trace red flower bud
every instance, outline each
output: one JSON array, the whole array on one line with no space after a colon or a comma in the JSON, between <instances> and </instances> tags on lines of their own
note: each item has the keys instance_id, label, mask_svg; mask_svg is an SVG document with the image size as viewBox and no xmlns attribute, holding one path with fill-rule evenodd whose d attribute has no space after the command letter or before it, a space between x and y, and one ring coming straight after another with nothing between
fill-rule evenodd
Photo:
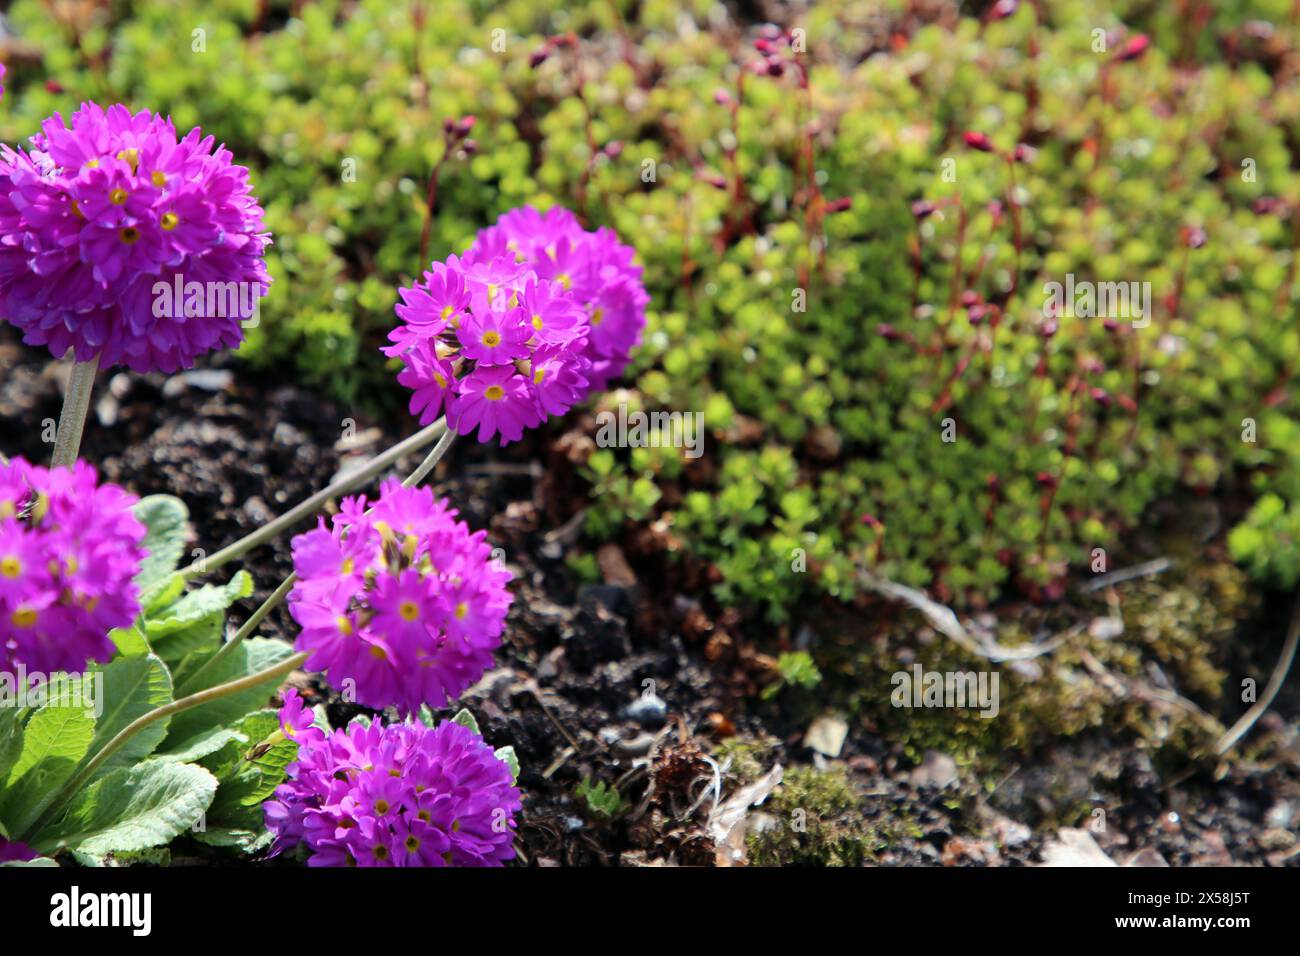
<instances>
[{"instance_id":1,"label":"red flower bud","mask_svg":"<svg viewBox=\"0 0 1300 956\"><path fill-rule=\"evenodd\" d=\"M1144 34L1138 34L1127 41L1116 57L1118 62L1127 62L1136 59L1142 55L1150 45L1150 38Z\"/></svg>"},{"instance_id":2,"label":"red flower bud","mask_svg":"<svg viewBox=\"0 0 1300 956\"><path fill-rule=\"evenodd\" d=\"M963 136L966 145L974 149L984 152L993 152L995 148L987 135L981 132L973 131L966 131Z\"/></svg>"}]
</instances>

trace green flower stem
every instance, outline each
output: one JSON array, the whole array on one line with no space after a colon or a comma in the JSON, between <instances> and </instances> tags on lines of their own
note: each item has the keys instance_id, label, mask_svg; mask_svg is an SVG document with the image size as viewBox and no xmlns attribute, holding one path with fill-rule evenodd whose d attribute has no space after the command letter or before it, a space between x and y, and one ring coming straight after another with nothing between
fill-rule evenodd
<instances>
[{"instance_id":1,"label":"green flower stem","mask_svg":"<svg viewBox=\"0 0 1300 956\"><path fill-rule=\"evenodd\" d=\"M131 738L147 727L180 712L232 695L282 677L302 665L309 656L305 653L299 653L271 667L179 699L142 715L124 728L77 773L64 785L42 814L20 839L29 839L45 827L69 798L80 791L92 778L98 769Z\"/></svg>"},{"instance_id":2,"label":"green flower stem","mask_svg":"<svg viewBox=\"0 0 1300 956\"><path fill-rule=\"evenodd\" d=\"M208 557L196 561L179 572L188 580L207 573L273 539L290 527L319 510L325 503L366 483L404 456L423 447L435 439L449 434L444 417L372 459L355 471L344 476L265 525Z\"/></svg>"},{"instance_id":3,"label":"green flower stem","mask_svg":"<svg viewBox=\"0 0 1300 956\"><path fill-rule=\"evenodd\" d=\"M99 363L99 355L88 361L75 363L70 374L57 431L52 466L71 467L77 459Z\"/></svg>"},{"instance_id":4,"label":"green flower stem","mask_svg":"<svg viewBox=\"0 0 1300 956\"><path fill-rule=\"evenodd\" d=\"M455 431L447 429L435 446L416 469L403 482L404 487L414 487L424 480L432 471L445 454L455 437Z\"/></svg>"}]
</instances>

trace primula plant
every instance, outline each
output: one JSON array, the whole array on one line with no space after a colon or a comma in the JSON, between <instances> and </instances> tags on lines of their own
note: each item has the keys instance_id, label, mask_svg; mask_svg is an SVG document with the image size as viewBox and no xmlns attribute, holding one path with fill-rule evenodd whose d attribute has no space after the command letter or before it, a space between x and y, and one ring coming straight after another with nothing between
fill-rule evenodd
<instances>
[{"instance_id":1,"label":"primula plant","mask_svg":"<svg viewBox=\"0 0 1300 956\"><path fill-rule=\"evenodd\" d=\"M447 503L420 485L459 434L510 441L603 388L625 368L644 324L647 299L632 252L608 230L589 232L566 210L517 209L402 292L390 348L423 430L214 556L178 568L190 530L184 504L162 492L140 499L98 477L77 452L98 369L121 365L145 373L189 368L212 350L239 345L270 285L264 256L271 243L247 170L197 129L179 138L170 118L85 102L67 123L56 113L26 149L0 152L0 303L26 342L75 360L50 469L16 458L0 462L0 678L8 692L0 713L0 853L8 863L146 859L181 834L242 853L299 854L312 865L498 865L511 859L520 802L513 751L487 747L468 712L437 722L431 709L447 708L492 665L511 601L509 573ZM252 593L253 581L241 570L223 584L197 582L433 441L438 442L407 480L386 479L377 498L344 497L331 520L292 539L294 571L235 633L227 633L225 611ZM334 731L291 690L279 714L265 708L281 680L297 667L318 672L350 702L405 719L359 719ZM285 598L300 632L293 648L254 635L259 624Z\"/></svg>"}]
</instances>

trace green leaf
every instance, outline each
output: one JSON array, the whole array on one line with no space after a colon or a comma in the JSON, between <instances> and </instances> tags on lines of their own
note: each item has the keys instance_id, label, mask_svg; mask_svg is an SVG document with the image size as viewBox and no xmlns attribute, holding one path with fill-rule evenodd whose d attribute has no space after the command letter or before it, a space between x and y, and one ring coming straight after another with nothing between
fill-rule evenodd
<instances>
[{"instance_id":1,"label":"green leaf","mask_svg":"<svg viewBox=\"0 0 1300 956\"><path fill-rule=\"evenodd\" d=\"M517 781L520 767L518 759L513 746L508 745L497 749L494 754L498 759L506 763L510 769L512 776L512 783Z\"/></svg>"},{"instance_id":2,"label":"green leaf","mask_svg":"<svg viewBox=\"0 0 1300 956\"><path fill-rule=\"evenodd\" d=\"M49 852L61 847L95 855L136 851L165 844L201 821L216 792L217 780L204 769L193 765L150 760L129 768L120 768L84 790L75 798L64 817L37 837L32 846L39 851Z\"/></svg>"},{"instance_id":3,"label":"green leaf","mask_svg":"<svg viewBox=\"0 0 1300 956\"><path fill-rule=\"evenodd\" d=\"M12 706L1 706L0 711L0 781L6 781L10 771L18 759L22 747L24 730L20 717L20 708Z\"/></svg>"},{"instance_id":4,"label":"green leaf","mask_svg":"<svg viewBox=\"0 0 1300 956\"><path fill-rule=\"evenodd\" d=\"M57 867L58 865L54 860L48 857L41 856L28 861L11 861L0 863L0 867L33 867L40 868Z\"/></svg>"},{"instance_id":5,"label":"green leaf","mask_svg":"<svg viewBox=\"0 0 1300 956\"><path fill-rule=\"evenodd\" d=\"M187 508L180 499L166 495L153 495L142 498L136 505L134 511L136 518L144 524L147 530L143 546L147 554L134 581L142 591L142 604L146 604L151 590L162 583L176 568L183 554L189 530Z\"/></svg>"},{"instance_id":6,"label":"green leaf","mask_svg":"<svg viewBox=\"0 0 1300 956\"><path fill-rule=\"evenodd\" d=\"M481 736L479 727L475 718L468 709L462 709L452 718L452 722L467 727L475 734Z\"/></svg>"},{"instance_id":7,"label":"green leaf","mask_svg":"<svg viewBox=\"0 0 1300 956\"><path fill-rule=\"evenodd\" d=\"M271 709L247 715L237 727L243 741L230 743L204 760L202 764L217 777L219 784L217 795L208 813L208 822L211 827L260 830L263 820L261 805L284 779L286 766L297 758L298 744L280 734L279 714Z\"/></svg>"},{"instance_id":8,"label":"green leaf","mask_svg":"<svg viewBox=\"0 0 1300 956\"><path fill-rule=\"evenodd\" d=\"M145 634L157 650L164 639L178 632L184 631L227 609L236 601L249 596L253 590L253 580L246 571L239 571L226 585L205 585L187 594L165 609L162 616L146 619L144 624Z\"/></svg>"},{"instance_id":9,"label":"green leaf","mask_svg":"<svg viewBox=\"0 0 1300 956\"><path fill-rule=\"evenodd\" d=\"M121 656L132 657L148 654L150 650L148 642L143 633L137 625L129 628L122 628L111 631L109 635Z\"/></svg>"},{"instance_id":10,"label":"green leaf","mask_svg":"<svg viewBox=\"0 0 1300 956\"><path fill-rule=\"evenodd\" d=\"M40 708L29 721L23 736L22 749L9 774L0 805L0 815L11 832L22 833L39 817L57 791L73 774L90 747L95 732L95 719L84 704L65 696Z\"/></svg>"},{"instance_id":11,"label":"green leaf","mask_svg":"<svg viewBox=\"0 0 1300 956\"><path fill-rule=\"evenodd\" d=\"M172 702L172 681L166 666L155 654L142 657L118 658L109 664L94 669L104 675L101 702L104 709L96 722L95 733L90 752L97 753L122 730L138 718L151 711ZM149 755L166 736L168 718L154 723L137 733L107 760L96 773L95 778L120 766L135 763Z\"/></svg>"},{"instance_id":12,"label":"green leaf","mask_svg":"<svg viewBox=\"0 0 1300 956\"><path fill-rule=\"evenodd\" d=\"M264 708L279 680L271 679L256 686L182 712L173 717L168 734L161 749L169 755L192 746L196 739L209 733L213 728L230 726L249 713ZM274 666L295 653L288 644L274 639L252 638L244 641L218 663L204 672L199 686L187 687L186 692L193 693Z\"/></svg>"},{"instance_id":13,"label":"green leaf","mask_svg":"<svg viewBox=\"0 0 1300 956\"><path fill-rule=\"evenodd\" d=\"M185 589L185 579L178 571L170 574L153 586L148 593L142 595L141 604L144 618L157 617L169 606L179 598Z\"/></svg>"},{"instance_id":14,"label":"green leaf","mask_svg":"<svg viewBox=\"0 0 1300 956\"><path fill-rule=\"evenodd\" d=\"M225 624L225 610L218 609L198 621L153 640L154 650L170 665L174 666L178 665L191 655L200 652L214 652L219 648Z\"/></svg>"},{"instance_id":15,"label":"green leaf","mask_svg":"<svg viewBox=\"0 0 1300 956\"><path fill-rule=\"evenodd\" d=\"M195 831L192 836L197 840L213 847L237 849L246 854L253 854L270 845L274 838L272 834L261 826L259 820L259 827L251 829L214 826Z\"/></svg>"},{"instance_id":16,"label":"green leaf","mask_svg":"<svg viewBox=\"0 0 1300 956\"><path fill-rule=\"evenodd\" d=\"M203 758L220 750L230 741L245 742L243 736L235 729L224 727L214 727L209 731L191 738L180 747L155 754L154 759L184 762L199 761Z\"/></svg>"}]
</instances>

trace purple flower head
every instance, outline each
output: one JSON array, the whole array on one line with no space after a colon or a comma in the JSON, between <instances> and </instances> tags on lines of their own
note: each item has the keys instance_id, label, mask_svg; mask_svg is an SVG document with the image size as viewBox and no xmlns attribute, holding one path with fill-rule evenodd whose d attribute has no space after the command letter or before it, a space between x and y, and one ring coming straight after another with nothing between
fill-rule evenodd
<instances>
[{"instance_id":1,"label":"purple flower head","mask_svg":"<svg viewBox=\"0 0 1300 956\"><path fill-rule=\"evenodd\" d=\"M85 102L67 124L59 113L46 120L27 152L0 145L0 306L29 344L46 346L57 358L71 348L79 362L99 355L103 366L124 364L138 371L173 371L192 366L199 355L216 348L237 346L270 282L263 258L270 239L263 226L263 211L251 191L246 168L231 164L231 153L195 128L179 140L171 120L145 111L133 114L120 103L107 109Z\"/></svg>"},{"instance_id":2,"label":"purple flower head","mask_svg":"<svg viewBox=\"0 0 1300 956\"><path fill-rule=\"evenodd\" d=\"M133 582L145 554L141 547L146 531L131 510L137 499L113 484L97 485L96 471L80 460L73 468L44 469L18 458L0 468L0 673L16 674L20 666L29 673L81 672L90 660L106 662L113 656L114 645L107 635L111 629L129 626L139 612L137 589Z\"/></svg>"},{"instance_id":3,"label":"purple flower head","mask_svg":"<svg viewBox=\"0 0 1300 956\"><path fill-rule=\"evenodd\" d=\"M354 723L345 730L324 731L305 717L296 691L289 690L281 713L282 729L298 743L297 759L287 767L287 779L264 805L266 825L275 838L271 856L303 844L310 853L309 866L498 866L514 857L513 835L521 800L510 769L475 732L448 720L433 728L412 720L387 725Z\"/></svg>"},{"instance_id":4,"label":"purple flower head","mask_svg":"<svg viewBox=\"0 0 1300 956\"><path fill-rule=\"evenodd\" d=\"M348 498L328 529L324 523L292 540L294 567L299 579L289 597L290 611L302 629L295 648L312 653L305 666L326 672L333 687L355 690L355 701L377 709L393 705L410 714L426 703L442 707L484 674L500 641L511 596L505 586L512 576L491 559L483 531L472 533L443 499L436 501L428 488L404 488L397 480L388 480L368 511L365 497Z\"/></svg>"},{"instance_id":5,"label":"purple flower head","mask_svg":"<svg viewBox=\"0 0 1300 956\"><path fill-rule=\"evenodd\" d=\"M29 847L20 841L10 841L0 837L0 863L11 862L26 862L37 858L37 854Z\"/></svg>"},{"instance_id":6,"label":"purple flower head","mask_svg":"<svg viewBox=\"0 0 1300 956\"><path fill-rule=\"evenodd\" d=\"M397 313L403 324L391 332L384 353L404 361L397 381L412 389L411 412L427 425L445 411L454 430L461 434L476 432L483 443L497 436L503 446L551 416L560 415L623 372L642 334L648 300L631 247L621 244L611 230L584 231L571 211L556 207L544 213L526 206L505 214L496 225L482 231L466 254L435 264L414 287L401 289Z\"/></svg>"}]
</instances>

